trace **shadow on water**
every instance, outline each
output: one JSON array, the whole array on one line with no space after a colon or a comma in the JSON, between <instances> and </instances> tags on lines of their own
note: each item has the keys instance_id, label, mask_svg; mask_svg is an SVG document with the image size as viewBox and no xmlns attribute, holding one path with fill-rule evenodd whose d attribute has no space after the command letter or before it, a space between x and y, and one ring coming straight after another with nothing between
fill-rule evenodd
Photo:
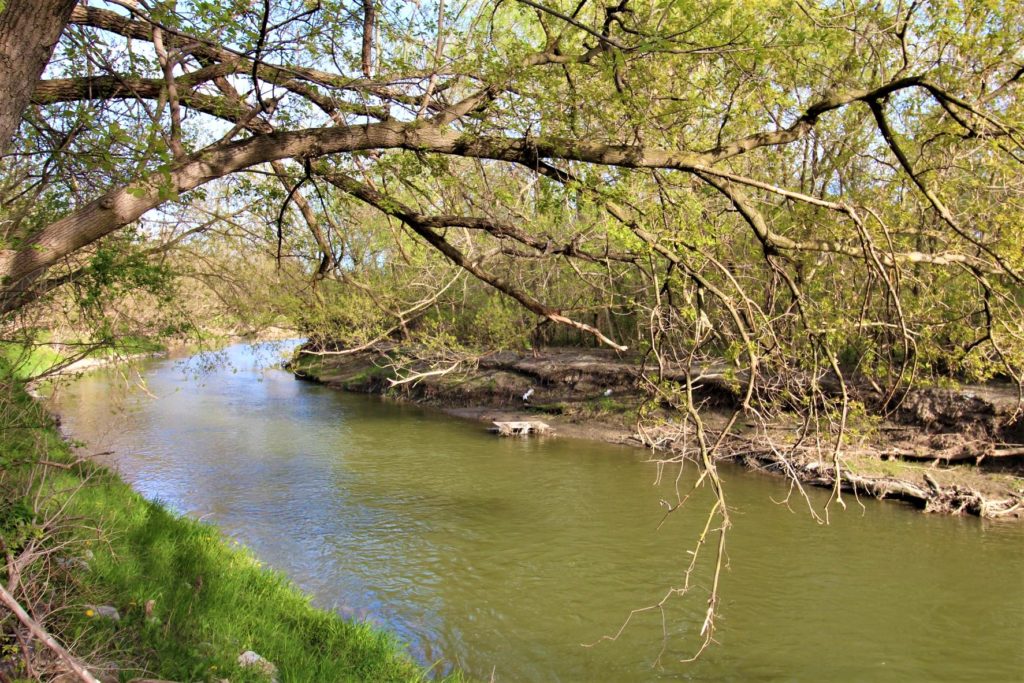
<instances>
[{"instance_id":1,"label":"shadow on water","mask_svg":"<svg viewBox=\"0 0 1024 683\"><path fill-rule=\"evenodd\" d=\"M656 602L670 585L678 585L706 507L699 499L657 532L668 487L654 487L655 468L639 450L581 441L498 439L474 424L408 406L295 381L288 373L255 363L248 347L237 345L204 374L186 373L172 361L150 361L143 370L149 394L130 390L116 373L96 371L61 391L57 404L71 433L95 450L116 450L112 463L142 494L217 524L291 577L324 607L378 623L398 633L421 661L507 681L655 680L1019 680L1024 662L1024 526L967 519L930 517L892 503L854 502L827 527L771 501L786 495L781 482L727 467L727 498L733 511L717 646L689 666L674 663L689 654L705 608L703 593L673 604L666 617L671 635L663 671L650 668L662 641L660 614L639 615L618 641L580 647L616 630L631 609ZM826 497L812 491L816 505Z\"/></svg>"}]
</instances>

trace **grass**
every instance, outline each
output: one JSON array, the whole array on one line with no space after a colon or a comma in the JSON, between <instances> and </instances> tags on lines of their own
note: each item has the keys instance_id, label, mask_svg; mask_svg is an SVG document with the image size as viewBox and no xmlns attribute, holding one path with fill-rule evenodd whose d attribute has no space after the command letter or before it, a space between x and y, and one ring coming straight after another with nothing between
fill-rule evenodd
<instances>
[{"instance_id":1,"label":"grass","mask_svg":"<svg viewBox=\"0 0 1024 683\"><path fill-rule=\"evenodd\" d=\"M102 472L77 495L71 514L97 522L107 540L94 542L90 569L79 577L82 608L72 612L69 634L88 649L104 647L116 661L140 660L151 675L174 680L198 680L228 676L232 681L261 679L258 675L240 669L235 661L242 651L254 650L278 666L283 681L416 680L421 673L388 634L317 609L279 573L264 568L243 548L229 546L216 530L191 519L174 516L159 505L143 500L108 472ZM111 604L122 614L121 622L86 616L84 604ZM145 603L154 600L153 618L145 618Z\"/></svg>"},{"instance_id":2,"label":"grass","mask_svg":"<svg viewBox=\"0 0 1024 683\"><path fill-rule=\"evenodd\" d=\"M346 386L357 387L361 387L371 383L375 383L388 379L394 379L396 376L394 369L388 366L370 366L350 377L345 382Z\"/></svg>"},{"instance_id":3,"label":"grass","mask_svg":"<svg viewBox=\"0 0 1024 683\"><path fill-rule=\"evenodd\" d=\"M598 414L620 414L632 411L636 407L610 396L603 396L595 399L592 399L587 402L591 410Z\"/></svg>"},{"instance_id":4,"label":"grass","mask_svg":"<svg viewBox=\"0 0 1024 683\"><path fill-rule=\"evenodd\" d=\"M387 365L367 365L364 359L357 356L332 358L310 354L296 353L288 363L288 371L322 382L330 382L339 384L347 389L358 391L363 390L369 385L382 383L386 380L396 378L394 368Z\"/></svg>"},{"instance_id":5,"label":"grass","mask_svg":"<svg viewBox=\"0 0 1024 683\"><path fill-rule=\"evenodd\" d=\"M1002 473L983 470L972 464L963 463L936 467L931 460L907 461L896 458L883 459L872 455L862 455L846 454L844 458L846 468L859 475L873 477L888 477L924 485L923 475L927 473L942 486L962 486L995 498L1002 498L1012 493L1021 493L1024 489L1024 483L1019 476L1011 472Z\"/></svg>"},{"instance_id":6,"label":"grass","mask_svg":"<svg viewBox=\"0 0 1024 683\"><path fill-rule=\"evenodd\" d=\"M79 563L63 568L51 562L35 592L61 598L45 624L89 664L116 670L121 681L141 676L184 681L220 680L243 681L267 680L261 673L237 666L238 654L251 649L277 665L280 681L404 681L425 679L426 675L390 634L313 607L305 596L280 573L262 566L245 548L228 542L214 527L173 514L159 504L144 500L111 471L88 462L72 464L69 469L37 466L38 458L69 465L73 455L39 406L27 396L19 382L10 380L10 367L0 373L0 447L3 457L0 527L5 547L17 549L32 537L54 546L65 544L58 553L84 559L88 566ZM122 617L116 622L93 613L89 606L112 605ZM61 524L40 522L62 505ZM41 490L47 503L31 511L33 494ZM146 615L146 602L153 601L151 615Z\"/></svg>"},{"instance_id":7,"label":"grass","mask_svg":"<svg viewBox=\"0 0 1024 683\"><path fill-rule=\"evenodd\" d=\"M528 406L528 409L532 412L554 415L562 415L571 412L571 406L564 402L556 402L554 403L547 403L533 404Z\"/></svg>"},{"instance_id":8,"label":"grass","mask_svg":"<svg viewBox=\"0 0 1024 683\"><path fill-rule=\"evenodd\" d=\"M64 354L58 345L51 344L51 335L43 332L35 335L34 340L23 342L0 342L0 361L5 367L5 372L20 380L27 380L45 373L75 354ZM126 336L116 340L115 345L95 348L85 356L103 358L161 352L167 349L163 343L141 336ZM63 343L83 343L76 340L67 340Z\"/></svg>"},{"instance_id":9,"label":"grass","mask_svg":"<svg viewBox=\"0 0 1024 683\"><path fill-rule=\"evenodd\" d=\"M54 347L44 344L37 344L27 345L10 342L0 342L0 361L6 368L5 372L20 380L31 378L44 372L61 362L65 358Z\"/></svg>"}]
</instances>

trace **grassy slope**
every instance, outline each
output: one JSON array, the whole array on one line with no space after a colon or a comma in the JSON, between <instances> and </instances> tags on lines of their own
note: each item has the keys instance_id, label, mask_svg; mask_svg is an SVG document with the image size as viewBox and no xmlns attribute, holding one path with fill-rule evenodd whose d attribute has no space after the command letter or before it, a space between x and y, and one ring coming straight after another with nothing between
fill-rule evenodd
<instances>
[{"instance_id":1,"label":"grassy slope","mask_svg":"<svg viewBox=\"0 0 1024 683\"><path fill-rule=\"evenodd\" d=\"M69 359L58 347L49 343L51 335L47 333L38 333L32 343L12 342L0 342L0 363L5 366L4 372L22 380L27 380L43 374ZM115 346L95 348L84 357L111 358L160 352L167 350L163 343L148 338L136 336L118 338ZM64 343L79 343L72 339Z\"/></svg>"},{"instance_id":2,"label":"grassy slope","mask_svg":"<svg viewBox=\"0 0 1024 683\"><path fill-rule=\"evenodd\" d=\"M26 379L44 372L63 360L60 354L50 346L43 345L29 347L19 344L4 342L0 342L0 364L4 364L4 374L10 374L19 379Z\"/></svg>"},{"instance_id":3,"label":"grassy slope","mask_svg":"<svg viewBox=\"0 0 1024 683\"><path fill-rule=\"evenodd\" d=\"M141 674L174 680L260 680L260 675L239 669L235 661L242 651L252 649L277 665L281 681L416 680L425 676L388 634L317 609L279 573L264 568L243 548L230 545L213 527L172 514L159 505L144 500L111 471L84 462L68 470L47 468L46 490L54 495L48 506L60 505L70 497L65 516L73 522L57 541L73 540L62 554L86 557L89 567L54 572L50 592L65 596L46 624L91 664L116 666L123 681ZM4 494L9 495L33 469L29 463L39 457L66 463L72 461L67 447L40 408L0 368L0 450L4 455ZM0 510L0 524L7 542L17 537L11 511L19 508L9 500ZM88 605L113 605L121 615L120 623L90 613ZM148 620L143 606L152 599L156 606Z\"/></svg>"}]
</instances>

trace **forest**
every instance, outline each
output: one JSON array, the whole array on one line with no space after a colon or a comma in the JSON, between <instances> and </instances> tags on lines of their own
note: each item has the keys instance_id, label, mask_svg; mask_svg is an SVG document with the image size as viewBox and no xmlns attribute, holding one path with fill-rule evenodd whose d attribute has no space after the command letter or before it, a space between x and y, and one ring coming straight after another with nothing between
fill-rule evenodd
<instances>
[{"instance_id":1,"label":"forest","mask_svg":"<svg viewBox=\"0 0 1024 683\"><path fill-rule=\"evenodd\" d=\"M689 541L684 585L662 590L656 608L677 599L696 603L703 618L686 642L692 656L714 645L732 509L719 463L733 460L787 477L794 502L819 523L860 496L900 499L931 511L1018 518L1024 506L1024 99L1024 6L1008 0L421 0L391 3L372 0L0 0L0 404L4 427L2 547L6 555L3 634L4 681L53 670L95 681L83 663L103 639L51 609L32 616L60 548L81 532L66 514L96 515L98 494L54 492L50 480L90 467L58 441L46 416L24 392L83 359L137 356L174 345L205 349L283 328L304 340L290 367L326 384L451 408L514 409L567 425L599 421L670 468L693 468L700 504L684 489L663 502L667 513L703 520ZM416 667L390 653L386 670L323 673L320 678L409 678ZM109 475L92 473L63 486L76 489ZM829 492L823 505L805 493L812 484ZM690 572L707 574L691 591ZM51 655L30 654L29 640Z\"/></svg>"}]
</instances>

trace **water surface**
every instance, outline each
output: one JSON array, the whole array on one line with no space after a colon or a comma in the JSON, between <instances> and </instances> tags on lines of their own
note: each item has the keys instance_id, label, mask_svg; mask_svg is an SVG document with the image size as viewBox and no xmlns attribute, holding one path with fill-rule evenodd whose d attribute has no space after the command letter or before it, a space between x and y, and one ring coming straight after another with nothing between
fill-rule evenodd
<instances>
[{"instance_id":1,"label":"water surface","mask_svg":"<svg viewBox=\"0 0 1024 683\"><path fill-rule=\"evenodd\" d=\"M658 531L670 485L654 486L656 468L639 449L568 440L502 439L487 434L482 425L403 405L299 382L283 370L261 367L248 346L227 349L226 364L199 376L166 359L144 364L145 392L119 371L97 371L60 390L56 400L69 431L95 451L114 450L110 461L140 493L215 524L291 577L323 607L376 622L398 634L420 661L499 681L642 681L660 679L760 681L883 680L1022 680L1024 669L1024 525L925 515L893 503L866 502L833 513L830 527L817 526L802 509L775 504L787 494L781 481L730 468L724 472L734 527L729 533L718 642L694 664L677 663L693 651L705 606L700 595L674 604L666 614L669 639L661 668L651 668L662 646L663 623L657 611L636 617L617 641L581 647L617 630L629 610L655 602L680 579L707 503L697 499ZM819 507L827 496L810 492Z\"/></svg>"}]
</instances>

